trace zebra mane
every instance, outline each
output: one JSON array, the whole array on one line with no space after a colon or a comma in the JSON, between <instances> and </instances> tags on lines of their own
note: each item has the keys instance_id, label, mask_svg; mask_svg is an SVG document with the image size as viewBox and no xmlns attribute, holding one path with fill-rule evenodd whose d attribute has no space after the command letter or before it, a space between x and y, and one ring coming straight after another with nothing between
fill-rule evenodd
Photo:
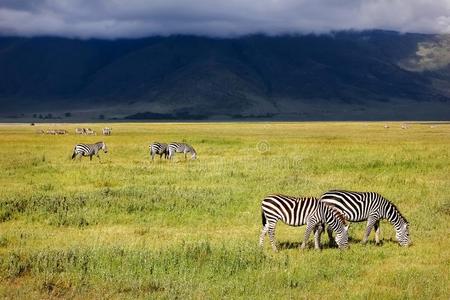
<instances>
[{"instance_id":1,"label":"zebra mane","mask_svg":"<svg viewBox=\"0 0 450 300\"><path fill-rule=\"evenodd\" d=\"M103 144L105 142L102 141L100 141L96 143L94 144Z\"/></svg>"},{"instance_id":2,"label":"zebra mane","mask_svg":"<svg viewBox=\"0 0 450 300\"><path fill-rule=\"evenodd\" d=\"M383 197L382 198L384 199L393 207L395 212L403 219L405 223L409 225L409 223L407 219L402 215L400 211L394 203Z\"/></svg>"}]
</instances>

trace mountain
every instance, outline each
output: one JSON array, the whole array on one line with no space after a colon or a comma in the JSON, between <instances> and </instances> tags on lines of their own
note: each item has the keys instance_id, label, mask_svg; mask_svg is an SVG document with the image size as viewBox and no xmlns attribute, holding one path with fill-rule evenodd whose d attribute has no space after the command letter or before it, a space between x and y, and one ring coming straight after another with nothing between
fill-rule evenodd
<instances>
[{"instance_id":1,"label":"mountain","mask_svg":"<svg viewBox=\"0 0 450 300\"><path fill-rule=\"evenodd\" d=\"M190 119L253 118L297 120L376 119L415 119L446 120L450 119L450 35L404 34L385 31L365 31L361 32L338 32L322 35L269 36L259 35L225 39L190 36L153 37L140 39L88 40L47 37L24 38L18 37L0 37L0 117L58 117L78 119L114 118L123 119Z\"/></svg>"}]
</instances>

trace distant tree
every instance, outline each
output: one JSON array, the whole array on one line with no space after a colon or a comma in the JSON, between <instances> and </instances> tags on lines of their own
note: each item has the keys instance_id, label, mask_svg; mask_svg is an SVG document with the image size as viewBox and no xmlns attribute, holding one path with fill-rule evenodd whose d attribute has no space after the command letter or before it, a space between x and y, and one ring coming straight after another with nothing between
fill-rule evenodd
<instances>
[{"instance_id":1,"label":"distant tree","mask_svg":"<svg viewBox=\"0 0 450 300\"><path fill-rule=\"evenodd\" d=\"M101 113L98 117L99 119L104 120L105 118L106 117L102 114Z\"/></svg>"},{"instance_id":2,"label":"distant tree","mask_svg":"<svg viewBox=\"0 0 450 300\"><path fill-rule=\"evenodd\" d=\"M63 115L66 117L71 117L72 116L71 112L67 112Z\"/></svg>"},{"instance_id":3,"label":"distant tree","mask_svg":"<svg viewBox=\"0 0 450 300\"><path fill-rule=\"evenodd\" d=\"M33 115L33 118L37 118L37 114L35 112Z\"/></svg>"},{"instance_id":4,"label":"distant tree","mask_svg":"<svg viewBox=\"0 0 450 300\"><path fill-rule=\"evenodd\" d=\"M49 113L44 117L47 119L52 119L52 117L53 117L51 113Z\"/></svg>"},{"instance_id":5,"label":"distant tree","mask_svg":"<svg viewBox=\"0 0 450 300\"><path fill-rule=\"evenodd\" d=\"M42 114L39 114L39 119L43 119L43 118Z\"/></svg>"}]
</instances>

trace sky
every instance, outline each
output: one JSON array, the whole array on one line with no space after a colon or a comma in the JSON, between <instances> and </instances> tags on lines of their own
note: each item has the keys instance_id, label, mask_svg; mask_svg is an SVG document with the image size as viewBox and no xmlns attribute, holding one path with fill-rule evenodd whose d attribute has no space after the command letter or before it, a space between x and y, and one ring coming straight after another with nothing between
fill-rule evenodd
<instances>
[{"instance_id":1,"label":"sky","mask_svg":"<svg viewBox=\"0 0 450 300\"><path fill-rule=\"evenodd\" d=\"M393 30L401 32L434 33L450 33L450 0L221 0L40 0L0 0L0 35L27 36L56 36L86 38L133 38L157 35L188 34L222 37L230 37L258 33L271 35L286 34L319 33L342 30L357 30L376 29Z\"/></svg>"}]
</instances>

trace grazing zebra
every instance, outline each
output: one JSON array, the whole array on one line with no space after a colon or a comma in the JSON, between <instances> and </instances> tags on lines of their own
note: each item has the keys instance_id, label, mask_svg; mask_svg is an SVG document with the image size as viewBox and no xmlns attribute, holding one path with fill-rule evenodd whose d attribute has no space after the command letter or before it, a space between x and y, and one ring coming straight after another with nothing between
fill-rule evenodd
<instances>
[{"instance_id":1,"label":"grazing zebra","mask_svg":"<svg viewBox=\"0 0 450 300\"><path fill-rule=\"evenodd\" d=\"M46 134L55 135L57 134L57 131L56 130L52 130L50 129L46 131Z\"/></svg>"},{"instance_id":2,"label":"grazing zebra","mask_svg":"<svg viewBox=\"0 0 450 300\"><path fill-rule=\"evenodd\" d=\"M55 130L56 134L60 135L64 135L67 134L67 131L63 129L59 129Z\"/></svg>"},{"instance_id":3,"label":"grazing zebra","mask_svg":"<svg viewBox=\"0 0 450 300\"><path fill-rule=\"evenodd\" d=\"M187 157L187 153L188 153L192 154L191 159L196 159L196 152L194 148L188 144L182 143L172 142L174 143L170 143L168 147L168 158L171 159L172 159L176 152L177 153L184 153L185 155L185 160Z\"/></svg>"},{"instance_id":4,"label":"grazing zebra","mask_svg":"<svg viewBox=\"0 0 450 300\"><path fill-rule=\"evenodd\" d=\"M76 128L75 131L76 134L80 134L81 135L85 133L85 129L83 128Z\"/></svg>"},{"instance_id":5,"label":"grazing zebra","mask_svg":"<svg viewBox=\"0 0 450 300\"><path fill-rule=\"evenodd\" d=\"M149 146L150 152L151 158L152 156L152 161L154 160L154 156L158 154L160 155L160 157L161 159L163 154L166 159L167 159L168 155L168 145L165 143L154 142Z\"/></svg>"},{"instance_id":6,"label":"grazing zebra","mask_svg":"<svg viewBox=\"0 0 450 300\"><path fill-rule=\"evenodd\" d=\"M102 134L105 135L111 135L112 131L112 129L107 127L106 127L102 129Z\"/></svg>"},{"instance_id":7,"label":"grazing zebra","mask_svg":"<svg viewBox=\"0 0 450 300\"><path fill-rule=\"evenodd\" d=\"M286 224L292 226L296 226L307 225L303 242L300 248L305 248L307 242L312 230L314 230L315 240L315 248L320 250L320 234L323 229L323 224L326 223L333 230L337 232L336 241L340 248L346 248L348 244L348 226L346 226L344 216L337 210L313 197L305 198L299 198L277 194L268 196L264 198L261 205L262 209L262 224L263 226L260 237L259 245L262 246L264 241L265 236L268 232L273 251L277 251L275 236L275 229L277 221L280 220Z\"/></svg>"},{"instance_id":8,"label":"grazing zebra","mask_svg":"<svg viewBox=\"0 0 450 300\"><path fill-rule=\"evenodd\" d=\"M74 147L72 157L73 160L76 156L80 156L80 161L82 156L89 156L91 161L92 160L92 156L97 156L100 160L99 154L99 150L101 149L106 153L108 152L107 145L103 142L98 142L94 144L78 144Z\"/></svg>"},{"instance_id":9,"label":"grazing zebra","mask_svg":"<svg viewBox=\"0 0 450 300\"><path fill-rule=\"evenodd\" d=\"M367 221L367 227L362 242L366 243L373 226L375 230L375 239L377 244L379 243L380 223L380 219L386 219L392 223L396 232L396 238L401 246L408 246L410 242L409 233L409 224L405 217L403 217L395 205L376 192L356 192L337 190L332 190L322 195L320 199L323 202L340 210L348 221L355 222ZM327 231L331 241L332 234L331 231Z\"/></svg>"}]
</instances>

